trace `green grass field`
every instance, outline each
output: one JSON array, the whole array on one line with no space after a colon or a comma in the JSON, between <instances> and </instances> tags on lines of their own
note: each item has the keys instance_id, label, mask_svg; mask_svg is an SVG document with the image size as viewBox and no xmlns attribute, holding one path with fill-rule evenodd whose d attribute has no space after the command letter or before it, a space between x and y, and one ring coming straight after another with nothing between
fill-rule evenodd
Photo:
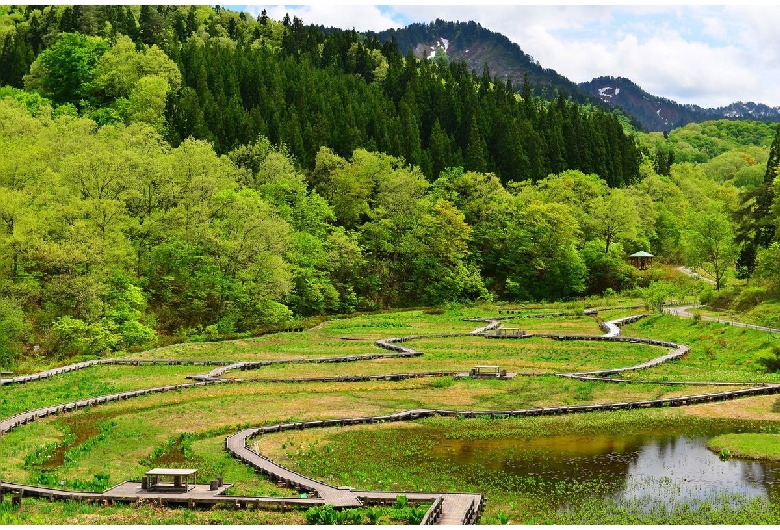
<instances>
[{"instance_id":1,"label":"green grass field","mask_svg":"<svg viewBox=\"0 0 780 530\"><path fill-rule=\"evenodd\" d=\"M492 364L523 375L507 381L425 377L399 381L323 382L237 382L149 395L38 420L0 437L0 480L98 491L126 480L136 480L154 466L196 467L203 482L218 476L235 485L229 495L291 496L296 492L280 488L228 456L222 449L224 437L240 428L282 422L387 414L414 408L458 410L514 410L526 408L633 401L719 391L715 388L637 383L584 382L557 377L551 374L628 366L665 354L668 349L640 344L581 341L559 341L538 337L522 339L487 339L480 336L423 338L405 343L423 353L420 357L340 363L287 363L228 373L227 378L301 378L437 371L467 371L475 365ZM587 316L526 317L540 312L573 311L568 305L542 307L485 306L434 311L406 311L327 321L309 330L221 342L174 345L126 357L155 359L276 360L387 352L374 345L375 339L416 335L470 332L483 324L463 319L494 316L508 309L522 311L503 323L533 333L601 334L596 317ZM575 522L573 513L554 515L551 505L535 495L513 500L489 477L469 483L460 482L455 466L432 470L417 466L401 471L392 454L363 458L379 468L362 468L349 448L360 443L387 446L382 433L388 428L376 425L355 429L340 458L329 457L320 451L331 434L325 430L296 432L299 439L269 438L271 456L336 485L346 481L355 486L385 489L480 491L489 495L483 522L498 522L508 514L513 522L520 522L519 513L529 513L523 522ZM780 382L780 375L765 373L755 358L770 349L775 339L764 332L656 315L625 327L624 335L665 339L692 346L687 358L626 376L633 379L667 381ZM121 391L187 382L186 376L208 372L213 366L98 366L27 384L2 386L0 418L36 408ZM20 510L0 505L0 522L98 524L256 522L300 524L306 520L303 512L252 511L256 520L237 510L182 510L146 507L78 507L73 504L30 500ZM673 410L587 414L563 417L514 420L521 432L543 435L558 431L614 429L616 425L635 425L650 421L663 425L679 425L694 416L712 414L710 406L727 415L738 415L726 403ZM441 436L461 436L465 431L453 420L440 419L393 426L406 434L422 427L437 430ZM742 408L769 421L780 421L780 416L756 397L754 408ZM644 312L638 309L603 311L597 317L604 320ZM468 434L493 432L483 426ZM399 444L399 451L423 451ZM753 509L772 512L774 506Z\"/></svg>"}]
</instances>

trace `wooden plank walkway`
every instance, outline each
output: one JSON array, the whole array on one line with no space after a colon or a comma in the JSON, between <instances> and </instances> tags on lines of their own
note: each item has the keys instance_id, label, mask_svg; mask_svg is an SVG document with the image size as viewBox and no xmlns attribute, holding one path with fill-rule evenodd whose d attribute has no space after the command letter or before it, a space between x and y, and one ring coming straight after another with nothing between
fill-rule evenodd
<instances>
[{"instance_id":1,"label":"wooden plank walkway","mask_svg":"<svg viewBox=\"0 0 780 530\"><path fill-rule=\"evenodd\" d=\"M224 484L221 488L211 491L209 485L197 485L189 492L175 493L149 492L141 489L141 482L127 481L102 493L62 490L4 482L0 482L0 488L6 492L21 492L23 497L34 497L51 500L112 503L114 502L129 503L148 502L162 505L175 504L185 504L189 506L212 506L222 504L239 507L274 507L281 508L318 506L326 503L320 498L227 496L223 494L232 484Z\"/></svg>"},{"instance_id":2,"label":"wooden plank walkway","mask_svg":"<svg viewBox=\"0 0 780 530\"><path fill-rule=\"evenodd\" d=\"M226 438L225 447L233 456L264 474L291 487L314 493L325 503L338 508L358 507L366 504L381 504L394 503L398 495L405 495L409 501L424 502L431 502L440 497L443 497L442 512L438 524L474 524L480 516L484 498L481 494L359 491L346 487L334 487L302 475L279 465L250 449L247 445L249 439L263 433L307 426L322 426L323 421L291 424L284 424L263 428L252 428L243 430ZM430 413L426 408L407 413Z\"/></svg>"},{"instance_id":3,"label":"wooden plank walkway","mask_svg":"<svg viewBox=\"0 0 780 530\"><path fill-rule=\"evenodd\" d=\"M225 448L243 462L291 487L312 493L307 499L293 498L229 497L214 492L194 491L189 494L140 493L137 483L125 483L103 493L75 492L0 482L0 489L22 491L25 495L54 499L71 499L133 502L143 499L164 503L215 504L228 502L241 507L256 506L310 506L328 504L341 508L380 503L393 503L398 495L404 495L412 502L435 502L427 522L441 524L475 524L485 506L482 494L357 491L347 487L334 487L278 465L247 447L247 440L254 436L286 430L393 421L404 421L433 416L484 417L492 418L564 414L602 410L621 410L646 407L679 406L752 396L780 393L780 384L756 384L752 388L643 401L512 410L465 411L418 409L382 416L346 418L290 423L246 429L227 438ZM148 359L100 359L8 379L0 379L0 384L26 383L101 364L133 365L146 364L198 364L219 366L207 374L189 377L200 380L194 383L171 385L95 397L23 412L0 422L0 435L22 425L43 417L156 392L178 390L229 381L220 378L230 370L247 370L271 364L297 362L348 362L386 357L419 356L423 353L402 344L408 341L421 338L479 335L490 336L487 332L499 327L501 319L514 317L473 319L486 324L470 333L457 333L400 337L378 340L374 344L393 353L248 362ZM601 324L606 333L602 336L560 335L536 335L558 340L597 340L647 344L674 349L667 354L638 365L611 370L555 374L559 376L591 380L626 381L606 377L629 370L638 370L679 358L688 352L687 346L667 341L620 336L620 326L646 316L635 315ZM364 377L373 379L448 374L448 372L430 372L425 374L388 374L373 376L349 376L354 379ZM723 383L695 382L672 382L676 384L727 385ZM311 379L272 379L276 381L302 382Z\"/></svg>"}]
</instances>

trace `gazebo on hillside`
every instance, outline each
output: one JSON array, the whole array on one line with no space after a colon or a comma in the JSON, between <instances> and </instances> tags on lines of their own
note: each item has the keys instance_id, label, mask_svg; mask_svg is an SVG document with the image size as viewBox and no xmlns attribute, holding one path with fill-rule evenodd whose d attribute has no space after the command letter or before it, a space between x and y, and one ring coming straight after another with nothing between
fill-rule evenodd
<instances>
[{"instance_id":1,"label":"gazebo on hillside","mask_svg":"<svg viewBox=\"0 0 780 530\"><path fill-rule=\"evenodd\" d=\"M655 256L645 251L640 251L628 256L633 266L640 270L646 270L648 266L652 264L652 260Z\"/></svg>"}]
</instances>

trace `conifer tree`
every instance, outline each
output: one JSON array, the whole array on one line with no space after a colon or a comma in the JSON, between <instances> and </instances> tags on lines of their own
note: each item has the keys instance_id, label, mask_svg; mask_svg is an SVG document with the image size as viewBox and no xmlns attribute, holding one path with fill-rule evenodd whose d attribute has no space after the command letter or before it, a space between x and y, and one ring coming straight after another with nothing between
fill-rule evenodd
<instances>
[{"instance_id":1,"label":"conifer tree","mask_svg":"<svg viewBox=\"0 0 780 530\"><path fill-rule=\"evenodd\" d=\"M780 162L780 124L779 124L769 152L763 183L754 189L742 194L740 207L736 214L739 227L736 236L736 241L742 245L737 263L738 276L743 278L752 273L755 267L756 252L760 248L767 248L776 238L776 223L771 211L775 196L774 191L774 184Z\"/></svg>"}]
</instances>

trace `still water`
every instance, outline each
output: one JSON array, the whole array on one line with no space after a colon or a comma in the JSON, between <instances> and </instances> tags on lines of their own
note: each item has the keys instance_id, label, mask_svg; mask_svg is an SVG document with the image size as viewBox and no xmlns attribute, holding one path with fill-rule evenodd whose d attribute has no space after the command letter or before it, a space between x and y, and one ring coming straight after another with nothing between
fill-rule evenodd
<instances>
[{"instance_id":1,"label":"still water","mask_svg":"<svg viewBox=\"0 0 780 530\"><path fill-rule=\"evenodd\" d=\"M536 479L528 482L530 488L551 487L557 483L599 484L598 493L615 499L620 504L629 503L636 504L647 498L670 507L682 503L695 507L703 502L718 503L737 497L745 499L764 498L775 502L780 499L780 463L733 459L724 461L706 447L707 440L719 433L695 434L644 432L646 433L548 436L529 438L497 438L473 440L447 439L438 444L432 456L464 466L464 470L482 468L478 473L495 472Z\"/></svg>"}]
</instances>

